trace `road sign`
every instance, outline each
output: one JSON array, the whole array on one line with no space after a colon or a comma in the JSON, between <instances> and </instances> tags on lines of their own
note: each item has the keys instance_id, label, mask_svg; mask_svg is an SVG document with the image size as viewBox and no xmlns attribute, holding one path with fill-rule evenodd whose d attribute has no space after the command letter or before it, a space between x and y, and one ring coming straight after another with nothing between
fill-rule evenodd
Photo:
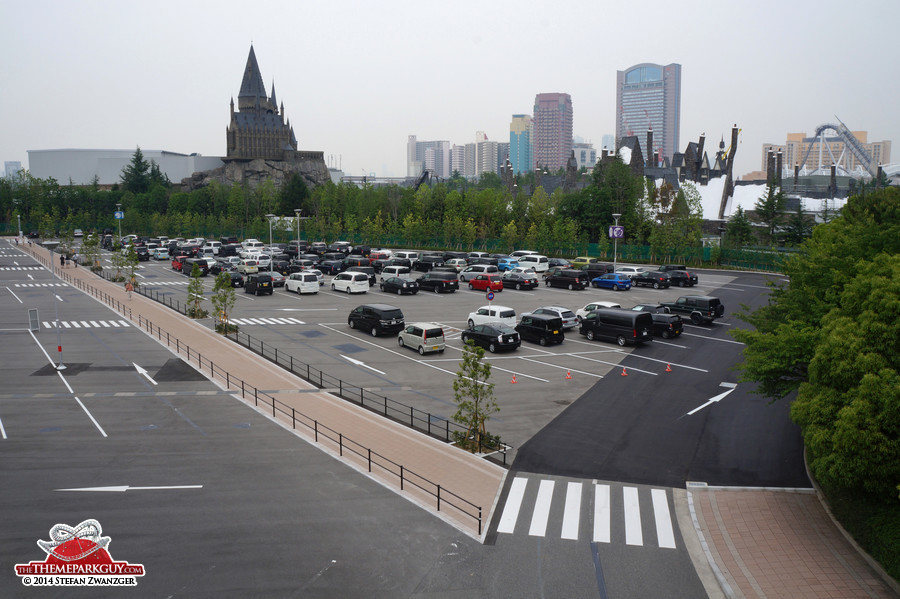
<instances>
[{"instance_id":1,"label":"road sign","mask_svg":"<svg viewBox=\"0 0 900 599\"><path fill-rule=\"evenodd\" d=\"M614 239L624 239L624 226L609 226L609 238Z\"/></svg>"},{"instance_id":2,"label":"road sign","mask_svg":"<svg viewBox=\"0 0 900 599\"><path fill-rule=\"evenodd\" d=\"M488 301L492 301L494 298L494 292L489 290L490 291L487 291L486 297Z\"/></svg>"},{"instance_id":3,"label":"road sign","mask_svg":"<svg viewBox=\"0 0 900 599\"><path fill-rule=\"evenodd\" d=\"M116 211L114 214L114 218L120 220L124 218L124 212L122 211Z\"/></svg>"}]
</instances>

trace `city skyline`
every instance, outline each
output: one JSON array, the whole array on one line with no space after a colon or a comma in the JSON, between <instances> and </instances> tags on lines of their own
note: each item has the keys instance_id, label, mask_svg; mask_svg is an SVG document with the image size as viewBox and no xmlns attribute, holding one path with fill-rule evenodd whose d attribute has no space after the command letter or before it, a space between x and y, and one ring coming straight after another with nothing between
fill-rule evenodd
<instances>
[{"instance_id":1,"label":"city skyline","mask_svg":"<svg viewBox=\"0 0 900 599\"><path fill-rule=\"evenodd\" d=\"M225 1L212 12L203 3L162 1L151 6L102 2L4 2L0 33L6 93L0 99L4 124L0 144L0 160L27 163L27 151L66 148L142 149L224 156L229 101L238 97L237 80L253 42L266 90L275 85L301 149L323 151L330 166L340 166L349 175L405 176L407 167L403 144L411 134L461 145L480 129L492 140L508 140L511 115L530 113L535 95L549 90L568 93L577 107L572 132L602 149L602 136L615 132L615 84L617 71L646 62L684 66L679 152L703 133L714 144L736 123L742 130L734 171L738 176L758 169L759 148L792 132L809 131L839 115L851 130L867 130L872 139L900 139L900 118L890 110L900 82L883 76L879 63L895 55L886 19L871 19L864 31L844 29L832 9L847 10L837 2L757 3L749 7L698 2L674 13L669 3L651 2L633 8L576 1L565 7L573 19L553 20L541 17L540 3L525 2L519 11L471 2L423 7L411 2L340 2L324 5L275 4L265 10L279 13L279 19L234 19L254 9ZM799 65L790 57L805 55L809 38L803 32L864 44L875 59L863 61L833 45L821 45L815 61ZM891 6L885 1L865 0L853 6L857 13L877 14ZM507 61L510 47L517 47L516 68L496 68ZM327 27L308 27L310 22L331 24ZM447 52L421 52L426 47ZM640 29L623 25L641 22Z\"/></svg>"}]
</instances>

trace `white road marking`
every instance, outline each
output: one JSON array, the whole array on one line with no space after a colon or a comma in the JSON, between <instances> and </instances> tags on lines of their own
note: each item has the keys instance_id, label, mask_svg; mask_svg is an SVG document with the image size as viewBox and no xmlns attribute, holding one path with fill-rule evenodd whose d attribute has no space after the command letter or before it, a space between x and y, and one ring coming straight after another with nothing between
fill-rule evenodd
<instances>
[{"instance_id":1,"label":"white road marking","mask_svg":"<svg viewBox=\"0 0 900 599\"><path fill-rule=\"evenodd\" d=\"M516 477L513 481L508 494L506 504L498 526L498 532L511 534L514 530L515 526L522 503L528 479L521 477Z\"/></svg>"},{"instance_id":2,"label":"white road marking","mask_svg":"<svg viewBox=\"0 0 900 599\"><path fill-rule=\"evenodd\" d=\"M595 488L593 542L600 542L609 543L611 539L611 518L610 495L610 485L595 484Z\"/></svg>"},{"instance_id":3,"label":"white road marking","mask_svg":"<svg viewBox=\"0 0 900 599\"><path fill-rule=\"evenodd\" d=\"M387 374L370 366L361 361L351 358L342 354L339 354L341 358L343 358L350 362L368 369L380 374L384 375Z\"/></svg>"},{"instance_id":4,"label":"white road marking","mask_svg":"<svg viewBox=\"0 0 900 599\"><path fill-rule=\"evenodd\" d=\"M168 486L140 486L140 487L124 485L125 486L111 486L99 487L79 488L55 489L55 491L68 492L122 492L138 490L171 490L194 489L201 489L204 485L190 485Z\"/></svg>"},{"instance_id":5,"label":"white road marking","mask_svg":"<svg viewBox=\"0 0 900 599\"><path fill-rule=\"evenodd\" d=\"M642 528L639 505L638 489L635 487L623 487L624 512L626 540L626 544L631 545L643 545L642 532Z\"/></svg>"},{"instance_id":6,"label":"white road marking","mask_svg":"<svg viewBox=\"0 0 900 599\"><path fill-rule=\"evenodd\" d=\"M576 482L569 482L567 485L564 516L562 525L561 538L574 540L578 539L581 503L582 483Z\"/></svg>"},{"instance_id":7,"label":"white road marking","mask_svg":"<svg viewBox=\"0 0 900 599\"><path fill-rule=\"evenodd\" d=\"M542 537L546 535L546 531L552 499L552 495L555 482L551 480L542 480L540 483L529 532L529 536L538 536Z\"/></svg>"},{"instance_id":8,"label":"white road marking","mask_svg":"<svg viewBox=\"0 0 900 599\"><path fill-rule=\"evenodd\" d=\"M688 412L687 415L692 415L695 413L712 404L720 401L734 391L736 387L733 387L727 391L720 394L714 397L709 399L707 402Z\"/></svg>"},{"instance_id":9,"label":"white road marking","mask_svg":"<svg viewBox=\"0 0 900 599\"><path fill-rule=\"evenodd\" d=\"M666 493L663 489L652 489L651 493L659 547L666 548L675 548L675 540Z\"/></svg>"}]
</instances>

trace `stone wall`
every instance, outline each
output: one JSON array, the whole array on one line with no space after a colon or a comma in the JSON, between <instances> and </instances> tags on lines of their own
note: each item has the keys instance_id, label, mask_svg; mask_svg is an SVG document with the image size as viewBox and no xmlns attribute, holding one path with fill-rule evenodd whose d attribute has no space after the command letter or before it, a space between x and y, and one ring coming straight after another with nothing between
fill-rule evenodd
<instances>
[{"instance_id":1,"label":"stone wall","mask_svg":"<svg viewBox=\"0 0 900 599\"><path fill-rule=\"evenodd\" d=\"M228 186L245 183L249 189L253 189L270 178L277 189L281 188L294 173L300 173L310 190L331 180L322 152L311 152L305 151L295 153L295 159L290 161L280 161L260 159L247 160L231 160L221 167L212 170L194 173L191 177L182 179L181 184L182 191L187 192L209 185L213 180Z\"/></svg>"}]
</instances>

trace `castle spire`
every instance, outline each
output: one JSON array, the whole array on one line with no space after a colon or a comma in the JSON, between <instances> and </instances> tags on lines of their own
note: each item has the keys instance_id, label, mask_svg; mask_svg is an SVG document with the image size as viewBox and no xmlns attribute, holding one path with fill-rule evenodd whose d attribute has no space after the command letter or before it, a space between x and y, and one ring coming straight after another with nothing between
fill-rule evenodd
<instances>
[{"instance_id":1,"label":"castle spire","mask_svg":"<svg viewBox=\"0 0 900 599\"><path fill-rule=\"evenodd\" d=\"M274 78L273 80L271 90L271 94L269 100L273 108L275 114L278 114L278 105L276 101L275 87L274 82Z\"/></svg>"},{"instance_id":2,"label":"castle spire","mask_svg":"<svg viewBox=\"0 0 900 599\"><path fill-rule=\"evenodd\" d=\"M239 109L254 107L259 99L266 99L266 94L262 78L259 69L253 46L251 45L242 81L238 98L239 102Z\"/></svg>"}]
</instances>

